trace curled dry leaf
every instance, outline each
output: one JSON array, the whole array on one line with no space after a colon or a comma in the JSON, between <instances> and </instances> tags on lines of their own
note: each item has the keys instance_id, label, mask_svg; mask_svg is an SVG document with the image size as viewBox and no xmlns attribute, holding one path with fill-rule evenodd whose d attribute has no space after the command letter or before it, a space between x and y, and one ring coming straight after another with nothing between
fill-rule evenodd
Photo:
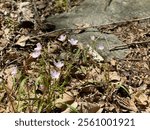
<instances>
[{"instance_id":1,"label":"curled dry leaf","mask_svg":"<svg viewBox=\"0 0 150 130\"><path fill-rule=\"evenodd\" d=\"M67 105L65 104L69 104L69 105L73 103L74 101L74 95L70 92L66 92L62 95L63 96L57 99L56 100L55 102L56 106L55 104L56 107L64 110L65 108L66 110Z\"/></svg>"}]
</instances>

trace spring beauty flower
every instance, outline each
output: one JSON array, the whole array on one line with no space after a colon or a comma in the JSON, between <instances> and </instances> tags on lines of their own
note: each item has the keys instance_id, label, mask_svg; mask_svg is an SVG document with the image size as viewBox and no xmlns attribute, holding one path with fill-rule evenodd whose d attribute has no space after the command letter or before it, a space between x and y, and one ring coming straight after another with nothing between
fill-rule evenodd
<instances>
[{"instance_id":1,"label":"spring beauty flower","mask_svg":"<svg viewBox=\"0 0 150 130\"><path fill-rule=\"evenodd\" d=\"M41 51L35 51L31 53L31 56L34 58L36 58L40 56L41 55Z\"/></svg>"},{"instance_id":2,"label":"spring beauty flower","mask_svg":"<svg viewBox=\"0 0 150 130\"><path fill-rule=\"evenodd\" d=\"M103 50L104 48L105 47L101 44L99 44L98 47L99 50Z\"/></svg>"},{"instance_id":3,"label":"spring beauty flower","mask_svg":"<svg viewBox=\"0 0 150 130\"><path fill-rule=\"evenodd\" d=\"M61 68L64 66L64 62L60 61L57 62L55 61L53 62L56 67L60 69Z\"/></svg>"},{"instance_id":4,"label":"spring beauty flower","mask_svg":"<svg viewBox=\"0 0 150 130\"><path fill-rule=\"evenodd\" d=\"M14 76L17 74L17 66L13 67L12 70L11 75Z\"/></svg>"},{"instance_id":5,"label":"spring beauty flower","mask_svg":"<svg viewBox=\"0 0 150 130\"><path fill-rule=\"evenodd\" d=\"M42 47L43 46L39 43L36 44L37 47L33 49L35 50L33 51L41 51Z\"/></svg>"},{"instance_id":6,"label":"spring beauty flower","mask_svg":"<svg viewBox=\"0 0 150 130\"><path fill-rule=\"evenodd\" d=\"M65 35L60 35L58 39L59 41L64 42L66 40L67 36Z\"/></svg>"},{"instance_id":7,"label":"spring beauty flower","mask_svg":"<svg viewBox=\"0 0 150 130\"><path fill-rule=\"evenodd\" d=\"M96 37L95 39L95 36L90 36L91 40L94 41L95 41Z\"/></svg>"},{"instance_id":8,"label":"spring beauty flower","mask_svg":"<svg viewBox=\"0 0 150 130\"><path fill-rule=\"evenodd\" d=\"M59 72L55 70L54 70L50 72L52 79L58 79L60 75L60 72Z\"/></svg>"},{"instance_id":9,"label":"spring beauty flower","mask_svg":"<svg viewBox=\"0 0 150 130\"><path fill-rule=\"evenodd\" d=\"M33 58L36 58L40 56L41 54L42 45L39 43L36 44L37 47L33 49L35 50L30 54Z\"/></svg>"},{"instance_id":10,"label":"spring beauty flower","mask_svg":"<svg viewBox=\"0 0 150 130\"><path fill-rule=\"evenodd\" d=\"M69 43L72 45L77 45L78 41L78 40L71 38L72 39L68 39Z\"/></svg>"}]
</instances>

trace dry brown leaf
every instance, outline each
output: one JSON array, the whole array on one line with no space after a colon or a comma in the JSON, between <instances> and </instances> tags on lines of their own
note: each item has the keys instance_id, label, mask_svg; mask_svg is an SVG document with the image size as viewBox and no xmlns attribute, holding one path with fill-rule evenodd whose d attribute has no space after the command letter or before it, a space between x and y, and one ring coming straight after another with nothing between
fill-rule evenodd
<instances>
[{"instance_id":1,"label":"dry brown leaf","mask_svg":"<svg viewBox=\"0 0 150 130\"><path fill-rule=\"evenodd\" d=\"M99 104L95 103L84 102L80 102L81 112L86 113L96 113L100 108Z\"/></svg>"},{"instance_id":2,"label":"dry brown leaf","mask_svg":"<svg viewBox=\"0 0 150 130\"><path fill-rule=\"evenodd\" d=\"M113 80L117 81L120 81L121 78L120 77L116 71L112 72L109 72L109 77L110 81L115 81Z\"/></svg>"},{"instance_id":3,"label":"dry brown leaf","mask_svg":"<svg viewBox=\"0 0 150 130\"><path fill-rule=\"evenodd\" d=\"M11 66L10 68L5 69L5 73L4 71L5 75L4 77L5 77L7 82L7 86L6 86L9 91L11 91L13 88L14 83L12 74L14 67L15 66Z\"/></svg>"},{"instance_id":4,"label":"dry brown leaf","mask_svg":"<svg viewBox=\"0 0 150 130\"><path fill-rule=\"evenodd\" d=\"M95 113L101 113L104 109L105 103L106 102L102 101L100 103L99 101L99 105L100 109Z\"/></svg>"},{"instance_id":5,"label":"dry brown leaf","mask_svg":"<svg viewBox=\"0 0 150 130\"><path fill-rule=\"evenodd\" d=\"M86 23L83 24L77 23L76 22L75 27L76 25L78 30L75 30L74 33L80 33L84 31L85 31L86 28L90 27L90 24Z\"/></svg>"},{"instance_id":6,"label":"dry brown leaf","mask_svg":"<svg viewBox=\"0 0 150 130\"><path fill-rule=\"evenodd\" d=\"M99 81L100 81L105 78L105 74L103 73L101 73L100 69L97 67L93 68L93 66L92 66L88 68L88 73L87 77L91 83L92 82L94 81L92 80Z\"/></svg>"},{"instance_id":7,"label":"dry brown leaf","mask_svg":"<svg viewBox=\"0 0 150 130\"><path fill-rule=\"evenodd\" d=\"M8 42L6 39L0 39L0 51L1 51L7 46Z\"/></svg>"},{"instance_id":8,"label":"dry brown leaf","mask_svg":"<svg viewBox=\"0 0 150 130\"><path fill-rule=\"evenodd\" d=\"M66 104L70 104L69 105L73 103L74 101L74 95L70 92L65 92L62 97L61 99L61 96L58 100L57 98L55 102L56 105L55 105L57 108L64 109L66 108Z\"/></svg>"},{"instance_id":9,"label":"dry brown leaf","mask_svg":"<svg viewBox=\"0 0 150 130\"><path fill-rule=\"evenodd\" d=\"M105 104L105 109L110 112L111 112L115 109L116 109L115 105L114 104L106 103Z\"/></svg>"},{"instance_id":10,"label":"dry brown leaf","mask_svg":"<svg viewBox=\"0 0 150 130\"><path fill-rule=\"evenodd\" d=\"M129 106L132 111L137 112L138 110L133 100L132 99L130 100L129 101L130 106Z\"/></svg>"},{"instance_id":11,"label":"dry brown leaf","mask_svg":"<svg viewBox=\"0 0 150 130\"><path fill-rule=\"evenodd\" d=\"M116 60L112 59L110 62L112 66L115 66L116 64Z\"/></svg>"},{"instance_id":12,"label":"dry brown leaf","mask_svg":"<svg viewBox=\"0 0 150 130\"><path fill-rule=\"evenodd\" d=\"M5 112L9 112L7 113L11 112L9 113L14 113L14 110L12 105L13 105L10 101L7 103L7 107Z\"/></svg>"},{"instance_id":13,"label":"dry brown leaf","mask_svg":"<svg viewBox=\"0 0 150 130\"><path fill-rule=\"evenodd\" d=\"M6 112L4 111L6 110L2 107L0 107L0 113Z\"/></svg>"},{"instance_id":14,"label":"dry brown leaf","mask_svg":"<svg viewBox=\"0 0 150 130\"><path fill-rule=\"evenodd\" d=\"M145 105L143 106L147 105L148 97L143 93L138 96L140 97L135 97L136 100L139 105Z\"/></svg>"},{"instance_id":15,"label":"dry brown leaf","mask_svg":"<svg viewBox=\"0 0 150 130\"><path fill-rule=\"evenodd\" d=\"M15 44L20 45L18 46L24 47L26 43L26 41L31 37L23 35L22 35Z\"/></svg>"},{"instance_id":16,"label":"dry brown leaf","mask_svg":"<svg viewBox=\"0 0 150 130\"><path fill-rule=\"evenodd\" d=\"M10 30L11 29L6 28L4 31L4 34L7 36L9 34Z\"/></svg>"},{"instance_id":17,"label":"dry brown leaf","mask_svg":"<svg viewBox=\"0 0 150 130\"><path fill-rule=\"evenodd\" d=\"M148 107L145 111L149 113L150 113L150 107Z\"/></svg>"},{"instance_id":18,"label":"dry brown leaf","mask_svg":"<svg viewBox=\"0 0 150 130\"><path fill-rule=\"evenodd\" d=\"M101 108L95 113L103 113L101 112L105 109L103 108Z\"/></svg>"},{"instance_id":19,"label":"dry brown leaf","mask_svg":"<svg viewBox=\"0 0 150 130\"><path fill-rule=\"evenodd\" d=\"M30 20L28 21L32 20L30 19L33 18L34 15L31 10L29 4L30 6L30 2L20 2L16 5L18 5L18 9L19 13L22 13L24 21L25 20Z\"/></svg>"},{"instance_id":20,"label":"dry brown leaf","mask_svg":"<svg viewBox=\"0 0 150 130\"><path fill-rule=\"evenodd\" d=\"M75 110L78 106L78 102L74 102L69 106L75 108ZM72 111L71 108L68 108L61 113L70 113Z\"/></svg>"},{"instance_id":21,"label":"dry brown leaf","mask_svg":"<svg viewBox=\"0 0 150 130\"><path fill-rule=\"evenodd\" d=\"M132 111L137 112L138 110L134 102L134 99L126 98L121 97L117 96L116 95L115 99L117 103L121 108L126 108L124 109Z\"/></svg>"}]
</instances>

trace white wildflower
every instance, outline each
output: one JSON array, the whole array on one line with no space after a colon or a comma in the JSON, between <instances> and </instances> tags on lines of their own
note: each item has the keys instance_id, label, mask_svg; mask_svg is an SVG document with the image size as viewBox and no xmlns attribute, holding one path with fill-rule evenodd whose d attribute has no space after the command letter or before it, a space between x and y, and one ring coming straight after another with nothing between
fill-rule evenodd
<instances>
[{"instance_id":1,"label":"white wildflower","mask_svg":"<svg viewBox=\"0 0 150 130\"><path fill-rule=\"evenodd\" d=\"M65 35L60 35L58 39L59 41L64 42L66 40L67 36Z\"/></svg>"},{"instance_id":2,"label":"white wildflower","mask_svg":"<svg viewBox=\"0 0 150 130\"><path fill-rule=\"evenodd\" d=\"M30 54L33 58L36 58L40 56L41 55L41 51L35 51Z\"/></svg>"},{"instance_id":3,"label":"white wildflower","mask_svg":"<svg viewBox=\"0 0 150 130\"><path fill-rule=\"evenodd\" d=\"M77 45L78 42L79 41L72 38L67 41L69 41L71 45Z\"/></svg>"},{"instance_id":4,"label":"white wildflower","mask_svg":"<svg viewBox=\"0 0 150 130\"><path fill-rule=\"evenodd\" d=\"M64 66L64 62L58 61L59 62L54 61L54 65L58 68L62 68Z\"/></svg>"},{"instance_id":5,"label":"white wildflower","mask_svg":"<svg viewBox=\"0 0 150 130\"><path fill-rule=\"evenodd\" d=\"M52 79L58 79L60 75L60 72L58 72L55 70L54 70L50 72Z\"/></svg>"},{"instance_id":6,"label":"white wildflower","mask_svg":"<svg viewBox=\"0 0 150 130\"><path fill-rule=\"evenodd\" d=\"M104 48L105 47L101 44L99 44L98 47L99 50L103 50Z\"/></svg>"},{"instance_id":7,"label":"white wildflower","mask_svg":"<svg viewBox=\"0 0 150 130\"><path fill-rule=\"evenodd\" d=\"M91 40L94 41L95 41L96 37L95 39L95 36L90 36Z\"/></svg>"},{"instance_id":8,"label":"white wildflower","mask_svg":"<svg viewBox=\"0 0 150 130\"><path fill-rule=\"evenodd\" d=\"M36 58L40 56L41 54L42 45L39 43L36 44L37 47L33 49L35 50L30 54L33 58Z\"/></svg>"},{"instance_id":9,"label":"white wildflower","mask_svg":"<svg viewBox=\"0 0 150 130\"><path fill-rule=\"evenodd\" d=\"M36 44L37 47L33 49L35 50L33 51L41 51L42 47L43 46L39 43Z\"/></svg>"},{"instance_id":10,"label":"white wildflower","mask_svg":"<svg viewBox=\"0 0 150 130\"><path fill-rule=\"evenodd\" d=\"M11 75L14 76L17 74L17 66L13 67L12 70Z\"/></svg>"}]
</instances>

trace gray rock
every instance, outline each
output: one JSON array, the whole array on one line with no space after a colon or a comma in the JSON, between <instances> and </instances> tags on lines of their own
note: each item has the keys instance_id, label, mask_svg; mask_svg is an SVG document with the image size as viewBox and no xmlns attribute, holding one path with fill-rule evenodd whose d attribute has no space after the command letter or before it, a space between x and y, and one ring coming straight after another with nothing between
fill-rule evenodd
<instances>
[{"instance_id":1,"label":"gray rock","mask_svg":"<svg viewBox=\"0 0 150 130\"><path fill-rule=\"evenodd\" d=\"M144 18L150 16L150 0L112 0L111 4L105 9L106 6L109 1L110 0L86 0L79 5L79 6L72 8L69 12L65 12L65 13L49 17L47 20L48 21L56 25L56 29L67 28L75 28L75 24L89 24L93 26L100 26L100 25L129 20L131 20L134 18ZM90 44L90 36L95 36L100 37L96 42L97 44L101 43L105 46L103 51L98 51L98 53L99 53L108 59L111 58L115 57L120 58L124 58L126 53L129 51L127 50L123 50L112 52L109 51L111 47L122 45L123 43L114 35L110 35L102 34L99 32L90 31L92 32L86 32L76 35L77 36L79 40L86 44ZM97 45L95 44L94 49Z\"/></svg>"}]
</instances>

